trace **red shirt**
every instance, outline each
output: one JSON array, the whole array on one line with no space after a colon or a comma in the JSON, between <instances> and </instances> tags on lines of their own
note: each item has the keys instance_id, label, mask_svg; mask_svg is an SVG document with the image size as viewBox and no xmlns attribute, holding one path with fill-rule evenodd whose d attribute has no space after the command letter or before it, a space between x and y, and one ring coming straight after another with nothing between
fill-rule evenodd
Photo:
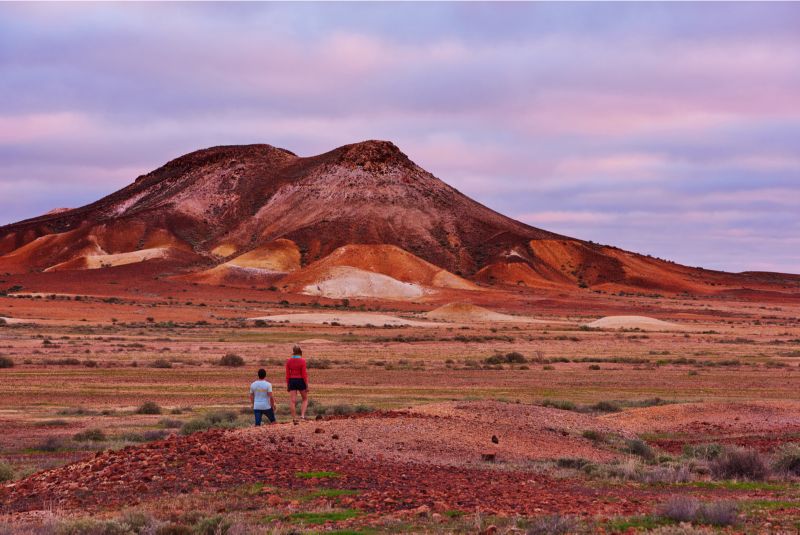
<instances>
[{"instance_id":1,"label":"red shirt","mask_svg":"<svg viewBox=\"0 0 800 535\"><path fill-rule=\"evenodd\" d=\"M297 379L300 378L304 379L307 384L308 382L308 377L305 358L293 356L288 359L286 363L286 381L288 385L289 379L293 378Z\"/></svg>"}]
</instances>

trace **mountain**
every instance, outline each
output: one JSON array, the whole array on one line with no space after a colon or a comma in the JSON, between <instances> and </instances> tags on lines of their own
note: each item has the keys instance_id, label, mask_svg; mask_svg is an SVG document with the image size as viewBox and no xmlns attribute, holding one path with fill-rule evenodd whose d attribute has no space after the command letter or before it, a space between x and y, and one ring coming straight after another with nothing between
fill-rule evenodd
<instances>
[{"instance_id":1,"label":"mountain","mask_svg":"<svg viewBox=\"0 0 800 535\"><path fill-rule=\"evenodd\" d=\"M81 208L56 211L0 228L0 271L13 273L108 268L138 262L163 263L165 271L182 270L181 278L208 284L269 284L290 291L332 296L417 297L433 289L479 291L488 285L542 288L593 288L704 292L747 287L751 283L780 287L796 285L795 279L765 274L735 275L692 268L548 232L508 218L472 200L415 164L391 142L374 140L348 145L317 156L305 157L268 145L222 146L196 151L171 161L111 195Z\"/></svg>"}]
</instances>

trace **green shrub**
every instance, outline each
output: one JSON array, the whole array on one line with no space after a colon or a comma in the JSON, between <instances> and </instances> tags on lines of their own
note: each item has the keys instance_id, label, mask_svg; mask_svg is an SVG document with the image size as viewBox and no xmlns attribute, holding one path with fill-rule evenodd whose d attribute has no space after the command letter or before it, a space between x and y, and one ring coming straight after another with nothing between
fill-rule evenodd
<instances>
[{"instance_id":1,"label":"green shrub","mask_svg":"<svg viewBox=\"0 0 800 535\"><path fill-rule=\"evenodd\" d=\"M221 366L232 367L240 367L245 365L244 359L240 356L233 353L229 353L221 357L218 364Z\"/></svg>"},{"instance_id":2,"label":"green shrub","mask_svg":"<svg viewBox=\"0 0 800 535\"><path fill-rule=\"evenodd\" d=\"M158 415L162 413L162 408L156 403L152 401L147 401L140 405L137 409L135 413L145 415Z\"/></svg>"},{"instance_id":3,"label":"green shrub","mask_svg":"<svg viewBox=\"0 0 800 535\"><path fill-rule=\"evenodd\" d=\"M307 360L307 367L310 369L330 369L332 366L332 362L328 359L322 358L320 359L313 359Z\"/></svg>"},{"instance_id":4,"label":"green shrub","mask_svg":"<svg viewBox=\"0 0 800 535\"><path fill-rule=\"evenodd\" d=\"M194 527L193 533L197 535L225 535L230 530L231 522L221 515L211 517L205 518L197 522Z\"/></svg>"},{"instance_id":5,"label":"green shrub","mask_svg":"<svg viewBox=\"0 0 800 535\"><path fill-rule=\"evenodd\" d=\"M683 455L686 457L707 460L712 460L717 458L723 451L722 445L715 443L707 443L703 444L698 444L694 445L690 444L685 444L683 447Z\"/></svg>"},{"instance_id":6,"label":"green shrub","mask_svg":"<svg viewBox=\"0 0 800 535\"><path fill-rule=\"evenodd\" d=\"M573 402L564 400L554 400L546 399L542 401L541 406L551 408L562 410L566 410L573 411L577 410L577 406Z\"/></svg>"},{"instance_id":7,"label":"green shrub","mask_svg":"<svg viewBox=\"0 0 800 535\"><path fill-rule=\"evenodd\" d=\"M609 413L614 412L618 412L622 410L619 404L615 402L609 401L601 401L591 406L591 409L598 412L604 412Z\"/></svg>"},{"instance_id":8,"label":"green shrub","mask_svg":"<svg viewBox=\"0 0 800 535\"><path fill-rule=\"evenodd\" d=\"M775 453L773 461L773 467L775 471L800 476L800 444L794 443L788 443L782 445Z\"/></svg>"},{"instance_id":9,"label":"green shrub","mask_svg":"<svg viewBox=\"0 0 800 535\"><path fill-rule=\"evenodd\" d=\"M4 461L0 461L0 483L11 481L14 477L15 473L11 465Z\"/></svg>"},{"instance_id":10,"label":"green shrub","mask_svg":"<svg viewBox=\"0 0 800 535\"><path fill-rule=\"evenodd\" d=\"M655 454L652 448L647 443L640 439L633 439L626 442L627 450L630 453L639 456L646 460L651 461L655 458Z\"/></svg>"},{"instance_id":11,"label":"green shrub","mask_svg":"<svg viewBox=\"0 0 800 535\"><path fill-rule=\"evenodd\" d=\"M88 429L73 435L73 440L81 442L89 442L87 441L100 442L105 441L107 438L105 434L102 430L97 428Z\"/></svg>"}]
</instances>

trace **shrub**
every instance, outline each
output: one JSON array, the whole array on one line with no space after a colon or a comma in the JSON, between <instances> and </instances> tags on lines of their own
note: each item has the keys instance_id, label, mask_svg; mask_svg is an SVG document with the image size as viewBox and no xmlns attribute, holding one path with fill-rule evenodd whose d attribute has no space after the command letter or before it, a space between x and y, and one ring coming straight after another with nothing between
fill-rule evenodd
<instances>
[{"instance_id":1,"label":"shrub","mask_svg":"<svg viewBox=\"0 0 800 535\"><path fill-rule=\"evenodd\" d=\"M159 424L165 428L180 428L183 424L182 420L168 418L164 418L159 421ZM248 408L248 413L251 412Z\"/></svg>"},{"instance_id":2,"label":"shrub","mask_svg":"<svg viewBox=\"0 0 800 535\"><path fill-rule=\"evenodd\" d=\"M196 535L225 535L229 530L232 523L223 516L220 515L212 517L206 518L199 521L195 524L193 531Z\"/></svg>"},{"instance_id":3,"label":"shrub","mask_svg":"<svg viewBox=\"0 0 800 535\"><path fill-rule=\"evenodd\" d=\"M532 519L527 532L528 535L564 535L570 533L574 533L578 527L578 523L575 518L568 516L564 516L557 514L544 516Z\"/></svg>"},{"instance_id":4,"label":"shrub","mask_svg":"<svg viewBox=\"0 0 800 535\"><path fill-rule=\"evenodd\" d=\"M686 444L683 447L683 454L687 457L705 460L712 460L717 458L722 453L723 449L721 445L717 443L708 443L704 444L700 444L696 445Z\"/></svg>"},{"instance_id":5,"label":"shrub","mask_svg":"<svg viewBox=\"0 0 800 535\"><path fill-rule=\"evenodd\" d=\"M313 359L307 361L307 367L310 369L330 369L332 366L332 362L328 359L322 358L320 359Z\"/></svg>"},{"instance_id":6,"label":"shrub","mask_svg":"<svg viewBox=\"0 0 800 535\"><path fill-rule=\"evenodd\" d=\"M700 507L700 502L695 498L688 496L673 496L660 507L660 515L676 522L693 522L697 518Z\"/></svg>"},{"instance_id":7,"label":"shrub","mask_svg":"<svg viewBox=\"0 0 800 535\"><path fill-rule=\"evenodd\" d=\"M601 368L600 366L596 364L593 364L589 366L588 369L593 370L600 370Z\"/></svg>"},{"instance_id":8,"label":"shrub","mask_svg":"<svg viewBox=\"0 0 800 535\"><path fill-rule=\"evenodd\" d=\"M649 461L653 460L655 458L655 454L653 450L647 443L640 439L634 439L626 441L627 451L632 454L637 455L642 458Z\"/></svg>"},{"instance_id":9,"label":"shrub","mask_svg":"<svg viewBox=\"0 0 800 535\"><path fill-rule=\"evenodd\" d=\"M794 443L788 443L781 446L775 453L773 461L773 468L778 472L787 473L800 476L800 444Z\"/></svg>"},{"instance_id":10,"label":"shrub","mask_svg":"<svg viewBox=\"0 0 800 535\"><path fill-rule=\"evenodd\" d=\"M34 449L39 451L54 452L65 449L67 446L67 441L63 437L55 436L48 436L44 440L34 447Z\"/></svg>"},{"instance_id":11,"label":"shrub","mask_svg":"<svg viewBox=\"0 0 800 535\"><path fill-rule=\"evenodd\" d=\"M727 501L722 501L703 504L700 511L700 522L716 526L727 526L735 524L738 516L738 507L735 502Z\"/></svg>"},{"instance_id":12,"label":"shrub","mask_svg":"<svg viewBox=\"0 0 800 535\"><path fill-rule=\"evenodd\" d=\"M563 410L575 411L577 408L573 402L564 400L554 400L546 399L542 401L541 406Z\"/></svg>"},{"instance_id":13,"label":"shrub","mask_svg":"<svg viewBox=\"0 0 800 535\"><path fill-rule=\"evenodd\" d=\"M609 401L600 401L591 407L592 410L599 412L618 412L622 409L617 403Z\"/></svg>"},{"instance_id":14,"label":"shrub","mask_svg":"<svg viewBox=\"0 0 800 535\"><path fill-rule=\"evenodd\" d=\"M229 353L220 358L219 363L220 366L235 367L240 367L245 365L244 359L240 356L233 353Z\"/></svg>"},{"instance_id":15,"label":"shrub","mask_svg":"<svg viewBox=\"0 0 800 535\"><path fill-rule=\"evenodd\" d=\"M162 413L162 408L156 403L152 401L147 401L140 405L137 409L135 413L145 415L158 415Z\"/></svg>"},{"instance_id":16,"label":"shrub","mask_svg":"<svg viewBox=\"0 0 800 535\"><path fill-rule=\"evenodd\" d=\"M156 368L165 369L172 368L172 363L169 361L165 359L157 359L150 364L151 367Z\"/></svg>"},{"instance_id":17,"label":"shrub","mask_svg":"<svg viewBox=\"0 0 800 535\"><path fill-rule=\"evenodd\" d=\"M0 461L0 483L6 482L12 480L14 477L14 471L10 464L4 461Z\"/></svg>"},{"instance_id":18,"label":"shrub","mask_svg":"<svg viewBox=\"0 0 800 535\"><path fill-rule=\"evenodd\" d=\"M10 368L14 366L14 360L9 357L4 356L0 356L0 368Z\"/></svg>"},{"instance_id":19,"label":"shrub","mask_svg":"<svg viewBox=\"0 0 800 535\"><path fill-rule=\"evenodd\" d=\"M586 430L582 432L583 438L594 441L603 441L605 438L602 432L595 430Z\"/></svg>"},{"instance_id":20,"label":"shrub","mask_svg":"<svg viewBox=\"0 0 800 535\"><path fill-rule=\"evenodd\" d=\"M214 428L228 428L233 427L238 418L237 412L231 411L216 411L207 414L203 417L190 420L183 424L181 428L181 433L185 435Z\"/></svg>"},{"instance_id":21,"label":"shrub","mask_svg":"<svg viewBox=\"0 0 800 535\"><path fill-rule=\"evenodd\" d=\"M130 535L132 532L129 527L119 522L112 520L97 520L88 518L73 520L66 520L59 523L53 531L59 535Z\"/></svg>"},{"instance_id":22,"label":"shrub","mask_svg":"<svg viewBox=\"0 0 800 535\"><path fill-rule=\"evenodd\" d=\"M105 441L107 438L105 434L101 429L94 428L92 429L88 429L81 432L77 433L73 436L73 440L81 442L89 442L87 441L100 442Z\"/></svg>"},{"instance_id":23,"label":"shrub","mask_svg":"<svg viewBox=\"0 0 800 535\"><path fill-rule=\"evenodd\" d=\"M711 472L714 477L720 479L741 479L758 481L763 480L768 476L768 469L767 464L761 454L756 450L744 448L725 448L719 456L710 463Z\"/></svg>"},{"instance_id":24,"label":"shrub","mask_svg":"<svg viewBox=\"0 0 800 535\"><path fill-rule=\"evenodd\" d=\"M524 364L529 361L519 352L510 352L505 354L499 354L499 353L484 359L484 363L489 365L512 364Z\"/></svg>"}]
</instances>

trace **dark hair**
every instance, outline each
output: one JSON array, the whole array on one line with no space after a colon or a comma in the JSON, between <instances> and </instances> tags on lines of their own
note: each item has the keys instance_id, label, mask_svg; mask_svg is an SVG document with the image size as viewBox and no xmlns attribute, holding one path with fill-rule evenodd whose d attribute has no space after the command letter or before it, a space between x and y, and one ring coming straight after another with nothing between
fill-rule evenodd
<instances>
[{"instance_id":1,"label":"dark hair","mask_svg":"<svg viewBox=\"0 0 800 535\"><path fill-rule=\"evenodd\" d=\"M257 373L259 378L259 379L263 379L266 377L266 373L265 369L261 368L263 369L259 369Z\"/></svg>"},{"instance_id":2,"label":"dark hair","mask_svg":"<svg viewBox=\"0 0 800 535\"><path fill-rule=\"evenodd\" d=\"M299 345L295 345L293 348L293 355L302 355L302 350L300 346Z\"/></svg>"}]
</instances>

